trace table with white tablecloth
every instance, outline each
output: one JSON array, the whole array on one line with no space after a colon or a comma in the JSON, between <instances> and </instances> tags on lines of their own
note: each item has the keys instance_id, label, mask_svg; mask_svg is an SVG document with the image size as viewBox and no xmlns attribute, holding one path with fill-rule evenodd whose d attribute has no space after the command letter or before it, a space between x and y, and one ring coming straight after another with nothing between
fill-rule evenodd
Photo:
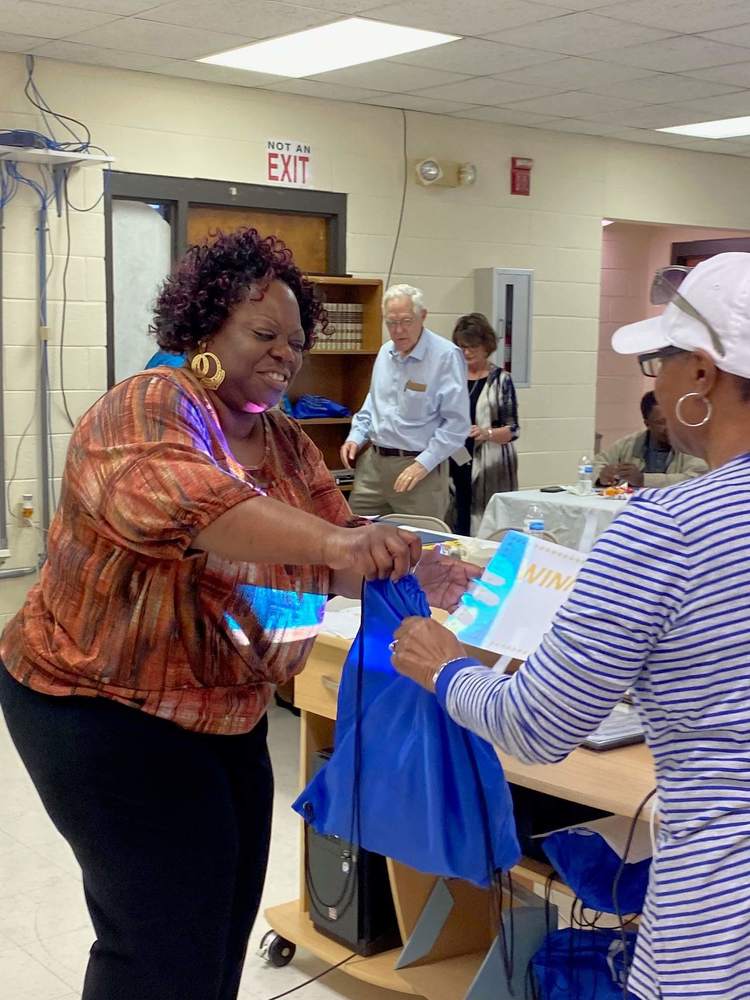
<instances>
[{"instance_id":1,"label":"table with white tablecloth","mask_svg":"<svg viewBox=\"0 0 750 1000\"><path fill-rule=\"evenodd\" d=\"M585 552L589 552L595 541L627 503L625 499L605 497L597 494L578 496L567 492L549 493L538 489L494 494L488 504L478 532L479 538L489 538L497 532L507 529L523 530L525 516L532 503L541 510L544 520L545 531L553 535L556 543Z\"/></svg>"}]
</instances>

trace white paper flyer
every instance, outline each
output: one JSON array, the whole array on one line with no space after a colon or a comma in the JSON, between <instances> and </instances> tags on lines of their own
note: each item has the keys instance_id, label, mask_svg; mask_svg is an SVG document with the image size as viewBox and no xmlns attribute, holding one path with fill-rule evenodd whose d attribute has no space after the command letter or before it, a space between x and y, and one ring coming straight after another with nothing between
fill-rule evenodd
<instances>
[{"instance_id":1,"label":"white paper flyer","mask_svg":"<svg viewBox=\"0 0 750 1000\"><path fill-rule=\"evenodd\" d=\"M538 646L551 624L553 617L572 589L577 574L586 557L583 553L517 532L508 532L482 576L464 597L455 612L444 623L463 643L523 660Z\"/></svg>"}]
</instances>

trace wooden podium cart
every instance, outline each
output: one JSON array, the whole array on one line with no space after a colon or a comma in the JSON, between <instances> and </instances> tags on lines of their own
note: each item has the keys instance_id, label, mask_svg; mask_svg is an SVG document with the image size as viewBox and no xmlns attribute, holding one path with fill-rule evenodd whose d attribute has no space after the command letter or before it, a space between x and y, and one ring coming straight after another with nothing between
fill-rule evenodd
<instances>
[{"instance_id":1,"label":"wooden podium cart","mask_svg":"<svg viewBox=\"0 0 750 1000\"><path fill-rule=\"evenodd\" d=\"M405 962L403 949L394 949L372 957L353 957L342 966L341 971L376 986L431 1000L459 1000L464 997L485 996L474 988L479 971L490 958L493 935L490 925L487 892L464 882L434 878L389 860L388 869L401 938L417 960ZM562 763L552 765L525 765L501 752L500 756L508 782L631 818L640 802L654 784L653 762L647 747L640 745L599 753L579 748ZM303 788L312 776L312 763L315 752L332 745L339 679L350 641L324 633L318 637L307 666L295 682L295 702L301 710L300 779ZM311 923L304 873L304 845L302 841L300 899L269 908L264 915L279 938L305 948L330 965L345 960L351 951L317 931ZM514 884L541 893L550 867L524 858L513 871ZM443 913L440 934L425 937L424 915L430 907Z\"/></svg>"}]
</instances>

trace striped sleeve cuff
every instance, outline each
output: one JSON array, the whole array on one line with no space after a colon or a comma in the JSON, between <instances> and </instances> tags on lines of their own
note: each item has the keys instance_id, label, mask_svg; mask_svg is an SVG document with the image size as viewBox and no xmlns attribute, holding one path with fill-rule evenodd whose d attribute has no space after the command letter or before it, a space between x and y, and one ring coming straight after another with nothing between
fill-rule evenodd
<instances>
[{"instance_id":1,"label":"striped sleeve cuff","mask_svg":"<svg viewBox=\"0 0 750 1000\"><path fill-rule=\"evenodd\" d=\"M482 663L471 657L466 657L454 660L440 671L435 687L436 697L443 708L447 711L447 701L449 689L452 682L457 673L464 669L482 666Z\"/></svg>"}]
</instances>

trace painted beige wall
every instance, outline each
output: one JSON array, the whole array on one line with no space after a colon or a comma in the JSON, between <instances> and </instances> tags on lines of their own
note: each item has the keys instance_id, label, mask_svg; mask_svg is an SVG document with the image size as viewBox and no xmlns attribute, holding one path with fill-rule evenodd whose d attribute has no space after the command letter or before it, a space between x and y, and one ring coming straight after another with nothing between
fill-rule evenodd
<instances>
[{"instance_id":1,"label":"painted beige wall","mask_svg":"<svg viewBox=\"0 0 750 1000\"><path fill-rule=\"evenodd\" d=\"M457 316L473 308L473 269L482 265L535 268L533 388L521 391L521 483L527 485L569 480L580 453L593 447L601 253L601 216L635 218L656 223L750 227L750 203L745 196L750 177L750 161L409 112L406 117L408 158L434 157L476 162L479 180L471 190L422 189L410 180L403 229L393 277L425 288L433 328L448 335ZM401 112L132 72L38 60L36 81L51 103L90 124L95 141L115 155L120 170L264 183L264 143L271 137L299 139L314 144L314 186L349 194L348 267L354 274L384 277L393 247L403 179ZM10 473L19 437L33 411L37 369L33 198L24 194L7 211L5 275L7 462ZM100 207L85 215L73 215L65 373L71 408L75 417L105 388L105 310L103 218ZM23 96L24 68L21 56L0 54L0 114L5 127L40 127ZM39 497L36 481L38 441L30 434L21 450L10 506L29 488ZM509 156L534 157L531 198L508 195ZM33 529L12 528L13 564L27 564L39 547ZM74 178L70 194L80 204L91 204L101 191L101 178L93 169ZM16 609L28 581L0 583L0 617ZM61 471L68 432L53 392L56 471ZM51 239L57 255L65 245L60 225L52 225ZM59 255L51 295L54 309L60 295ZM52 354L55 359L58 330L53 311ZM55 361L52 385L60 385Z\"/></svg>"},{"instance_id":2,"label":"painted beige wall","mask_svg":"<svg viewBox=\"0 0 750 1000\"><path fill-rule=\"evenodd\" d=\"M652 278L656 269L671 263L671 248L673 243L750 236L748 231L677 226L656 226L617 221L602 229L602 265L600 303L599 344L596 395L596 432L601 434L603 448L624 436L642 428L639 405L642 394L653 387L651 380L643 378L634 359L615 354L611 347L611 336L618 327L659 313L662 308L650 305L649 295Z\"/></svg>"}]
</instances>

